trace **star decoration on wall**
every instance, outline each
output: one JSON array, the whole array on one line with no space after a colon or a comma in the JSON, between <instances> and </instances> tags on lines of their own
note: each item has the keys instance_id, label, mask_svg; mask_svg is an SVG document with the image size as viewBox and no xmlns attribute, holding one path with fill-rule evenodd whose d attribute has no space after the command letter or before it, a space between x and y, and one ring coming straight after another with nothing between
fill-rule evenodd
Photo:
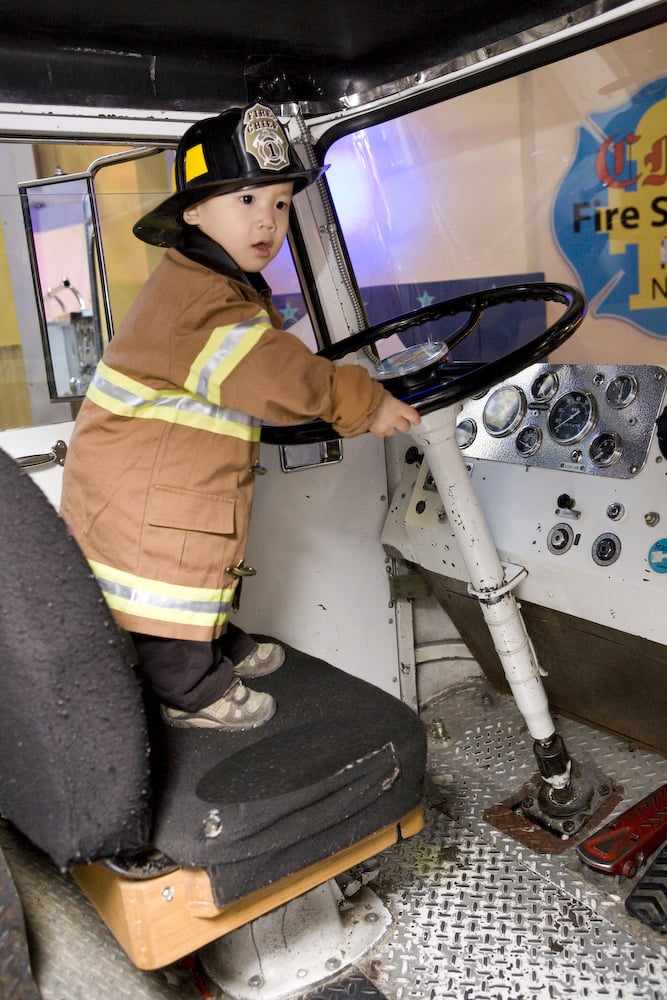
<instances>
[{"instance_id":1,"label":"star decoration on wall","mask_svg":"<svg viewBox=\"0 0 667 1000\"><path fill-rule=\"evenodd\" d=\"M292 305L288 301L284 307L280 309L281 314L282 313L285 323L295 322L299 315L299 311Z\"/></svg>"}]
</instances>

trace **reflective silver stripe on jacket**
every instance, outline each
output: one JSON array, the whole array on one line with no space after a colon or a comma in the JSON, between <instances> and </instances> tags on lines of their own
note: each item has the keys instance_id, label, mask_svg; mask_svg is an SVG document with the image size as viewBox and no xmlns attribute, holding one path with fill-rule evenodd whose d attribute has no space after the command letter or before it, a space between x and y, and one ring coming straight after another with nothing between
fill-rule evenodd
<instances>
[{"instance_id":1,"label":"reflective silver stripe on jacket","mask_svg":"<svg viewBox=\"0 0 667 1000\"><path fill-rule=\"evenodd\" d=\"M227 434L250 440L259 440L261 421L239 410L218 406L205 400L192 396L181 390L152 389L116 371L100 360L88 390L88 395L92 402L120 416L158 419L190 426L220 434Z\"/></svg>"},{"instance_id":2,"label":"reflective silver stripe on jacket","mask_svg":"<svg viewBox=\"0 0 667 1000\"><path fill-rule=\"evenodd\" d=\"M237 355L236 363L244 358L265 330L271 328L268 314L262 310L255 316L247 320L224 327L216 327L205 351L213 347L210 353L200 355L193 366L192 374L196 374L196 383L194 389L199 397L210 398L211 380L216 390L224 379L224 375L234 367L233 356ZM188 388L193 389L189 378ZM212 378L217 371L219 378Z\"/></svg>"},{"instance_id":3,"label":"reflective silver stripe on jacket","mask_svg":"<svg viewBox=\"0 0 667 1000\"><path fill-rule=\"evenodd\" d=\"M149 619L174 621L191 625L210 627L222 623L232 610L235 588L211 589L175 585L136 576L90 560L90 566L109 606L126 614Z\"/></svg>"}]
</instances>

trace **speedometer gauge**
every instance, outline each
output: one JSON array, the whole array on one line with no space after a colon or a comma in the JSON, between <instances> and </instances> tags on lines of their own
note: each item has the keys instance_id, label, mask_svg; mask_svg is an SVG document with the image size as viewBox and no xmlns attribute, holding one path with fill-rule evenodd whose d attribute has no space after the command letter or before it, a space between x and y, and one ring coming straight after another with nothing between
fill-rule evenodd
<instances>
[{"instance_id":1,"label":"speedometer gauge","mask_svg":"<svg viewBox=\"0 0 667 1000\"><path fill-rule=\"evenodd\" d=\"M560 443L569 444L581 440L595 425L597 421L597 413L594 399L590 393L580 390L573 390L560 397L554 404L549 415L548 424L549 430L553 438Z\"/></svg>"},{"instance_id":2,"label":"speedometer gauge","mask_svg":"<svg viewBox=\"0 0 667 1000\"><path fill-rule=\"evenodd\" d=\"M493 392L484 406L483 415L484 426L490 435L497 437L502 437L510 433L518 426L526 411L526 400L523 391L516 386L511 385L500 388Z\"/></svg>"}]
</instances>

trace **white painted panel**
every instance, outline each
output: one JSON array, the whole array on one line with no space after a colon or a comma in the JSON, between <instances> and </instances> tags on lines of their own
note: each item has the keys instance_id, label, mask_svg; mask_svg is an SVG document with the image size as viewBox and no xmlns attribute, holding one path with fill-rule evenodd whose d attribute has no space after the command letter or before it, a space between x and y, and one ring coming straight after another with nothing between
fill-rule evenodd
<instances>
[{"instance_id":1,"label":"white painted panel","mask_svg":"<svg viewBox=\"0 0 667 1000\"><path fill-rule=\"evenodd\" d=\"M255 505L246 561L258 570L258 575L245 581L238 621L246 630L269 633L312 655L317 656L398 696L399 692L397 640L390 598L386 558L379 538L387 510L386 470L383 443L367 435L344 442L344 458L340 464L282 474L277 447L263 446L262 462L270 472L257 480Z\"/></svg>"}]
</instances>

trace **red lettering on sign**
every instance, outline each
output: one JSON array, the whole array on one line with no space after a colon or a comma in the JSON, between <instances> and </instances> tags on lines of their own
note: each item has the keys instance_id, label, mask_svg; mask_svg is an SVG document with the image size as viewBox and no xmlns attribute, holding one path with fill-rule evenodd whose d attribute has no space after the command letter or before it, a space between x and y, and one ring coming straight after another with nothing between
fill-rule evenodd
<instances>
[{"instance_id":1,"label":"red lettering on sign","mask_svg":"<svg viewBox=\"0 0 667 1000\"><path fill-rule=\"evenodd\" d=\"M649 153L647 153L644 159L646 166L650 168L653 172L644 177L643 184L654 185L658 186L664 184L667 177L667 135L655 141Z\"/></svg>"},{"instance_id":2,"label":"red lettering on sign","mask_svg":"<svg viewBox=\"0 0 667 1000\"><path fill-rule=\"evenodd\" d=\"M622 174L627 174L629 167L627 152L628 147L638 141L638 136L631 133L616 142L616 136L609 137L601 144L596 155L595 165L597 176L604 185L611 188L625 188L637 182L640 177L632 176L622 179ZM611 171L609 168L607 155L610 150L612 154Z\"/></svg>"}]
</instances>

